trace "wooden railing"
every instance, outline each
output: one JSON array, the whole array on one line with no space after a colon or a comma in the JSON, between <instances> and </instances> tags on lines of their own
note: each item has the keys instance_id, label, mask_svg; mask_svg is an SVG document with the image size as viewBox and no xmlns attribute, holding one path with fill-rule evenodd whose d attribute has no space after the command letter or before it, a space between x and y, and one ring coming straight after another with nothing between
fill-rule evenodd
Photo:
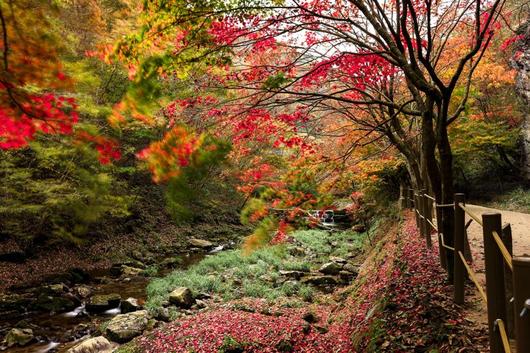
<instances>
[{"instance_id":1,"label":"wooden railing","mask_svg":"<svg viewBox=\"0 0 530 353\"><path fill-rule=\"evenodd\" d=\"M465 282L468 277L474 284L487 306L490 348L490 353L511 353L509 337L515 339L517 353L530 353L530 256L513 257L511 228L509 224L502 226L502 215L498 213L485 213L479 216L473 213L466 204L464 194L455 194L453 204L437 204L435 198L429 195L423 190L402 190L401 207L413 209L421 236L425 238L428 248L432 247L432 234L437 233L441 266L448 271L449 278L453 281L455 303L463 304L465 300ZM473 221L480 225L483 230L486 288L483 288L469 263L471 259L471 252L466 250L467 241L466 230ZM454 209L454 239L447 239L437 225L444 208L449 207ZM447 266L450 258L453 262L453 266ZM466 223L466 213L470 220ZM527 235L530 236L530 228Z\"/></svg>"}]
</instances>

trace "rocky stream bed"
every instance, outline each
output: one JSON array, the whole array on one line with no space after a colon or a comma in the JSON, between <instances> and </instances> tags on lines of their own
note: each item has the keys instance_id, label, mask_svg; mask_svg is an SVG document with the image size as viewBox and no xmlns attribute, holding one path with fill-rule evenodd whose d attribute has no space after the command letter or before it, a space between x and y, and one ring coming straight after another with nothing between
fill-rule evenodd
<instances>
[{"instance_id":1,"label":"rocky stream bed","mask_svg":"<svg viewBox=\"0 0 530 353\"><path fill-rule=\"evenodd\" d=\"M0 350L12 353L35 353L58 352L81 353L87 351L87 347L92 347L90 351L111 351L119 343L123 343L140 334L149 326L153 327L160 321L169 321L169 313L162 311L156 318L143 308L146 298L146 288L152 276L162 276L175 269L184 269L198 262L209 254L221 251L234 244L216 245L202 239L190 239L190 251L159 257L152 255L145 262L134 260L115 264L110 268L91 271L72 269L65 273L51 277L44 283L36 287L21 288L6 294L0 294ZM183 293L183 301L181 306L185 309L191 307L191 302L186 302L189 293ZM113 342L97 335L106 334ZM97 336L88 340L89 336Z\"/></svg>"}]
</instances>

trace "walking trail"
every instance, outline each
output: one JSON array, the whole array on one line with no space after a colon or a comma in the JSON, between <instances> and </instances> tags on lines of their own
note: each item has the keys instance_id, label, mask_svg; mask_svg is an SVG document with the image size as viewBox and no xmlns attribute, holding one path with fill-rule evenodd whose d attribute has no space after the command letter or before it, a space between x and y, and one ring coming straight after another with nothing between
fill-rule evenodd
<instances>
[{"instance_id":1,"label":"walking trail","mask_svg":"<svg viewBox=\"0 0 530 353\"><path fill-rule=\"evenodd\" d=\"M514 256L530 255L530 214L496 209L475 205L468 204L467 206L472 213L480 218L485 213L501 213L503 225L509 223L512 229L513 247L513 252ZM483 288L485 288L484 259L483 228L473 220L467 231L467 233L473 257L473 267ZM486 306L473 286L473 293L466 293L466 313L469 320L476 322L480 326L487 327L487 313ZM466 213L466 223L471 219Z\"/></svg>"}]
</instances>

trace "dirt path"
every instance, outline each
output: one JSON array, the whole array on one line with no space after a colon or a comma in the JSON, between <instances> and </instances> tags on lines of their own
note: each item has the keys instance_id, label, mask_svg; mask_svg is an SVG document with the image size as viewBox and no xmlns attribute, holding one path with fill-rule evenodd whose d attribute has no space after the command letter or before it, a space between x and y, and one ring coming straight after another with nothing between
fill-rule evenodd
<instances>
[{"instance_id":1,"label":"dirt path","mask_svg":"<svg viewBox=\"0 0 530 353\"><path fill-rule=\"evenodd\" d=\"M480 218L483 213L500 212L502 216L502 220L503 224L510 223L512 229L513 247L513 252L515 256L530 255L530 214L494 209L481 206L468 204L469 210ZM483 230L480 225L473 221L467 230L467 233L473 257L473 267L483 288L485 288L484 259ZM474 287L471 287L471 293L466 293L466 315L468 319L475 322L480 326L487 327L487 310L485 304L480 297ZM466 213L466 222L471 219Z\"/></svg>"}]
</instances>

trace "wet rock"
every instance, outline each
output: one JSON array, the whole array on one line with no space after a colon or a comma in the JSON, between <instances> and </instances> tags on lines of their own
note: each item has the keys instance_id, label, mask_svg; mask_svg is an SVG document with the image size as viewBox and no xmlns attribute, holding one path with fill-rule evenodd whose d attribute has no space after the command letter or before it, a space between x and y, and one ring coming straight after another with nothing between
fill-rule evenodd
<instances>
[{"instance_id":1,"label":"wet rock","mask_svg":"<svg viewBox=\"0 0 530 353\"><path fill-rule=\"evenodd\" d=\"M111 343L108 339L102 336L98 336L100 337L96 337L90 338L85 340L73 347L68 350L67 353L108 353L112 352L116 345Z\"/></svg>"},{"instance_id":2,"label":"wet rock","mask_svg":"<svg viewBox=\"0 0 530 353\"><path fill-rule=\"evenodd\" d=\"M180 262L180 261L178 257L170 257L163 260L160 265L163 267L168 268L173 268L178 266Z\"/></svg>"},{"instance_id":3,"label":"wet rock","mask_svg":"<svg viewBox=\"0 0 530 353\"><path fill-rule=\"evenodd\" d=\"M169 302L183 308L188 308L192 306L194 301L191 290L189 288L183 287L178 287L169 294Z\"/></svg>"},{"instance_id":4,"label":"wet rock","mask_svg":"<svg viewBox=\"0 0 530 353\"><path fill-rule=\"evenodd\" d=\"M293 278L297 280L298 280L303 277L306 273L305 273L301 271L289 271L281 270L279 271L280 275L284 276L288 278Z\"/></svg>"},{"instance_id":5,"label":"wet rock","mask_svg":"<svg viewBox=\"0 0 530 353\"><path fill-rule=\"evenodd\" d=\"M332 276L326 275L313 275L302 278L301 282L306 284L318 286L329 285L337 285L338 283L337 278Z\"/></svg>"},{"instance_id":6,"label":"wet rock","mask_svg":"<svg viewBox=\"0 0 530 353\"><path fill-rule=\"evenodd\" d=\"M329 275L333 275L340 274L338 273L342 270L342 266L334 262L330 262L324 264L320 267L319 272Z\"/></svg>"},{"instance_id":7,"label":"wet rock","mask_svg":"<svg viewBox=\"0 0 530 353\"><path fill-rule=\"evenodd\" d=\"M51 296L43 293L44 294L39 295L36 301L30 306L33 310L53 312L55 313L66 312L73 309L78 305L71 298L67 298L55 296Z\"/></svg>"},{"instance_id":8,"label":"wet rock","mask_svg":"<svg viewBox=\"0 0 530 353\"><path fill-rule=\"evenodd\" d=\"M113 264L109 270L110 274L115 277L119 277L122 273L122 265L120 264Z\"/></svg>"},{"instance_id":9,"label":"wet rock","mask_svg":"<svg viewBox=\"0 0 530 353\"><path fill-rule=\"evenodd\" d=\"M23 295L17 294L13 294L0 296L0 313L2 313L4 318L6 312L15 311L24 311L26 307L28 307L35 299L31 293Z\"/></svg>"},{"instance_id":10,"label":"wet rock","mask_svg":"<svg viewBox=\"0 0 530 353\"><path fill-rule=\"evenodd\" d=\"M83 299L87 298L92 294L92 290L89 286L83 285L82 285L75 288L74 289L74 293L78 295L79 297Z\"/></svg>"},{"instance_id":11,"label":"wet rock","mask_svg":"<svg viewBox=\"0 0 530 353\"><path fill-rule=\"evenodd\" d=\"M199 309L206 308L208 303L203 300L196 300L195 306L197 306L195 307Z\"/></svg>"},{"instance_id":12,"label":"wet rock","mask_svg":"<svg viewBox=\"0 0 530 353\"><path fill-rule=\"evenodd\" d=\"M107 337L113 341L119 343L125 343L142 334L147 327L148 323L148 312L144 310L134 312L125 314L120 314L114 317L107 325L106 332Z\"/></svg>"},{"instance_id":13,"label":"wet rock","mask_svg":"<svg viewBox=\"0 0 530 353\"><path fill-rule=\"evenodd\" d=\"M208 249L214 247L214 244L211 242L206 240L195 238L190 238L188 241L191 246L203 249Z\"/></svg>"},{"instance_id":14,"label":"wet rock","mask_svg":"<svg viewBox=\"0 0 530 353\"><path fill-rule=\"evenodd\" d=\"M121 274L126 277L134 277L139 276L143 274L144 270L140 268L137 268L125 265L122 265Z\"/></svg>"},{"instance_id":15,"label":"wet rock","mask_svg":"<svg viewBox=\"0 0 530 353\"><path fill-rule=\"evenodd\" d=\"M32 342L34 338L33 330L27 328L23 329L13 328L8 333L5 338L5 343L8 348L15 346L25 346Z\"/></svg>"},{"instance_id":16,"label":"wet rock","mask_svg":"<svg viewBox=\"0 0 530 353\"><path fill-rule=\"evenodd\" d=\"M122 314L123 313L127 313L137 311L142 309L142 305L139 305L138 300L134 298L129 298L125 300L122 300L120 304Z\"/></svg>"},{"instance_id":17,"label":"wet rock","mask_svg":"<svg viewBox=\"0 0 530 353\"><path fill-rule=\"evenodd\" d=\"M99 295L95 295L88 300L86 304L86 311L93 313L98 313L103 312L109 309L117 307L120 303L122 297L118 294L114 293L113 294Z\"/></svg>"},{"instance_id":18,"label":"wet rock","mask_svg":"<svg viewBox=\"0 0 530 353\"><path fill-rule=\"evenodd\" d=\"M210 299L213 297L208 293L203 292L199 293L196 297L196 299L203 300Z\"/></svg>"}]
</instances>

